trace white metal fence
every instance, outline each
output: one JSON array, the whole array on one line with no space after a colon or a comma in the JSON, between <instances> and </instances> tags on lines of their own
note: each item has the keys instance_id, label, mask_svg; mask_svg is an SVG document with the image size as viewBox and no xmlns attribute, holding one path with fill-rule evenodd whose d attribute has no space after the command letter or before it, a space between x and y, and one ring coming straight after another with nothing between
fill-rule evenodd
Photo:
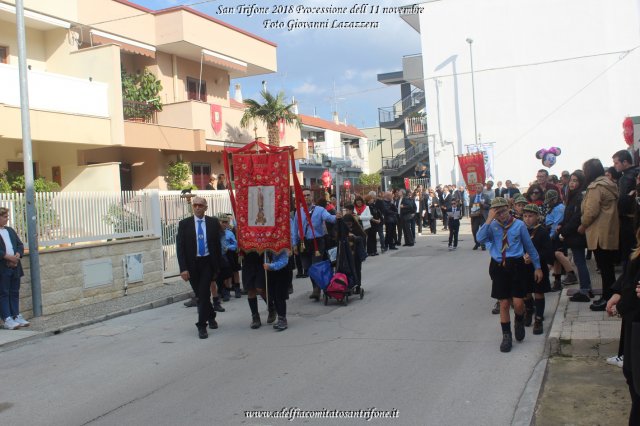
<instances>
[{"instance_id":1,"label":"white metal fence","mask_svg":"<svg viewBox=\"0 0 640 426\"><path fill-rule=\"evenodd\" d=\"M82 242L88 242L153 235L153 227L151 221L150 194L140 191L125 191L123 192L39 192L35 194L35 204L37 216L37 233L39 245L43 247ZM1 193L0 198L0 205L10 208L10 220L9 225L15 228L26 246L28 245L26 223L26 201L24 193Z\"/></svg>"},{"instance_id":2,"label":"white metal fence","mask_svg":"<svg viewBox=\"0 0 640 426\"><path fill-rule=\"evenodd\" d=\"M176 238L179 221L193 213L190 205L185 198L180 198L180 191L161 191L159 194L159 203L163 249L164 277L180 275L176 254ZM228 191L223 190L219 191L197 191L197 195L206 199L208 206L207 215L216 216L222 213L233 213Z\"/></svg>"},{"instance_id":3,"label":"white metal fence","mask_svg":"<svg viewBox=\"0 0 640 426\"><path fill-rule=\"evenodd\" d=\"M101 192L39 192L35 194L35 202L37 218L37 232L39 247L44 248L66 244L101 242L116 239L149 236L160 236L162 240L164 272L165 277L179 275L179 270L176 257L176 238L178 222L192 213L191 207L185 198L180 198L180 191L166 191L149 190L145 191ZM27 248L28 245L26 222L26 203L24 193L0 193L0 205L10 209L10 226L14 227ZM197 191L197 195L206 199L209 207L207 214L213 216L223 213L233 213L228 192L224 191Z\"/></svg>"}]
</instances>

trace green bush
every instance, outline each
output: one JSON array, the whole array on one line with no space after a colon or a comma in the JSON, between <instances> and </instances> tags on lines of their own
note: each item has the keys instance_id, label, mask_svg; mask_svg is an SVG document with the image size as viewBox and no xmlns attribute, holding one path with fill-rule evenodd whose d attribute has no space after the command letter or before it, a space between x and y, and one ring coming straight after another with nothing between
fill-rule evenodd
<instances>
[{"instance_id":1,"label":"green bush","mask_svg":"<svg viewBox=\"0 0 640 426\"><path fill-rule=\"evenodd\" d=\"M167 171L166 181L167 181L169 190L198 189L190 182L191 176L191 167L189 163L181 161L176 162L170 162Z\"/></svg>"}]
</instances>

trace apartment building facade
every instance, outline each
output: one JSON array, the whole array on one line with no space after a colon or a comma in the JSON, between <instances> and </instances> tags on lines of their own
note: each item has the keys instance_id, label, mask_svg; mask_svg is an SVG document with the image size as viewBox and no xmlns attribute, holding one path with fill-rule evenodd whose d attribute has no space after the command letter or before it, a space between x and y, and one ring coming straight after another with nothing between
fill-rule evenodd
<instances>
[{"instance_id":1,"label":"apartment building facade","mask_svg":"<svg viewBox=\"0 0 640 426\"><path fill-rule=\"evenodd\" d=\"M243 105L230 97L231 79L276 72L276 44L188 7L181 6L155 11L124 0L25 0L25 22L33 157L36 174L58 182L64 190L166 189L165 174L170 163L180 160L192 163L194 183L203 188L209 174L223 172L222 151L225 146L240 146L254 139L253 129L242 128L239 123L243 113ZM15 5L13 1L1 0L0 6L0 84L9 90L0 92L0 169L21 170L22 156ZM145 108L122 98L122 72L133 75L148 70L163 85L159 95L162 111L141 111ZM281 145L300 146L300 129L287 126L281 133ZM267 137L266 127L257 122L257 137Z\"/></svg>"}]
</instances>

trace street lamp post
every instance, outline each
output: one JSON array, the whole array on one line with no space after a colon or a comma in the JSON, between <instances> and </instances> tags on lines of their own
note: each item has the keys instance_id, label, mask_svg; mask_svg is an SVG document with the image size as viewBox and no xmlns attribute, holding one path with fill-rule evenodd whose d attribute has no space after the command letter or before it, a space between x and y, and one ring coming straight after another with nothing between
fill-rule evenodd
<instances>
[{"instance_id":1,"label":"street lamp post","mask_svg":"<svg viewBox=\"0 0 640 426\"><path fill-rule=\"evenodd\" d=\"M467 37L466 41L469 45L470 55L471 75L472 83L472 91L473 107L474 129L474 136L475 144L478 145L478 136L476 116L475 88L474 75L473 57L472 48L473 39Z\"/></svg>"}]
</instances>

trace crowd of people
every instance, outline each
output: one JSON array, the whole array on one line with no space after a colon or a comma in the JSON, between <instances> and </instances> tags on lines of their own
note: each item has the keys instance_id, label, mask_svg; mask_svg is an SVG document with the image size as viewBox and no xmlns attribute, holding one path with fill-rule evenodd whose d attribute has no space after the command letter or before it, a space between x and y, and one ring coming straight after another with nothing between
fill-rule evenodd
<instances>
[{"instance_id":1,"label":"crowd of people","mask_svg":"<svg viewBox=\"0 0 640 426\"><path fill-rule=\"evenodd\" d=\"M513 346L510 310L514 311L513 333L516 341L524 340L526 327L533 326L533 334L544 334L545 292L560 291L563 287L580 284L569 299L573 303L590 303L590 309L623 316L619 353L607 361L623 367L633 402L631 418L640 425L640 397L635 390L633 376L640 385L640 370L624 360L634 356L632 341L640 342L640 330L634 338L632 324L640 321L640 259L638 223L640 176L629 151L621 150L612 155L613 166L605 168L599 159L586 160L580 170L562 172L559 178L541 168L524 193L510 181L477 185L470 193L463 186L439 185L434 188L396 189L386 192L373 191L355 196L340 207L334 197L327 199L324 193L317 196L307 187L303 192L310 219L301 211L291 211L291 257L282 253L246 254L240 269L231 230L222 228L215 218L205 221L205 232L200 231L193 218L181 221L181 228L191 247L191 259L188 255L180 261L183 278L190 281L198 301L198 330L201 338L206 337L206 324L216 329L215 313L224 310L216 299L219 292L228 301L231 288L240 297L238 271L242 269L242 284L247 295L252 315L251 329L261 327L257 296L268 302L269 316L267 320L277 330L287 329L286 300L292 289L293 270L297 269L296 278L308 278L311 265L328 259L330 250L337 245L337 224L345 222L353 257L357 260L357 281L362 282L361 264L366 259L387 251L415 245L416 236L437 233L440 226L449 233L448 250L456 251L461 218L469 217L474 241L473 250L490 251L489 275L492 282L491 298L497 299L492 312L498 315L502 336L500 351L509 353ZM209 248L217 241L213 253L234 253L229 260L204 272L195 253L201 241L205 241L204 256L210 256ZM600 295L592 287L587 262L593 256L603 283ZM192 203L196 220L206 211L206 202L196 197ZM309 299L317 301L321 298L321 287L312 278ZM180 248L186 239L178 238L178 257L184 256L187 247ZM265 293L265 269L269 286L269 295ZM212 279L226 268L223 278ZM622 273L616 278L616 266Z\"/></svg>"}]
</instances>

